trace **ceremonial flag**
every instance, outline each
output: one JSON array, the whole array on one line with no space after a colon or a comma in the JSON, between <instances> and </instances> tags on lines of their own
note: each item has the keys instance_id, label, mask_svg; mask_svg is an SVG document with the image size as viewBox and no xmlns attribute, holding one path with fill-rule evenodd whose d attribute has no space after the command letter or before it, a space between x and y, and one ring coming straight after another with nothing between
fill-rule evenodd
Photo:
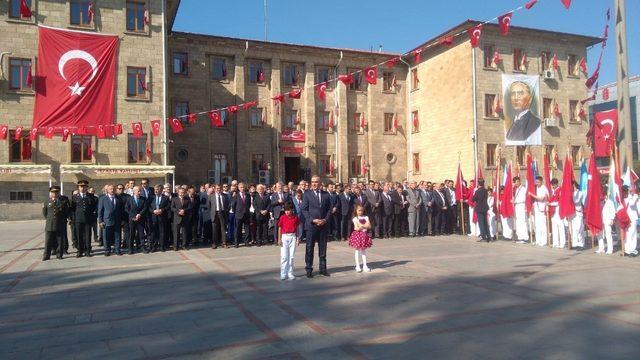
<instances>
[{"instance_id":1,"label":"ceremonial flag","mask_svg":"<svg viewBox=\"0 0 640 360\"><path fill-rule=\"evenodd\" d=\"M559 106L558 102L554 100L553 105L553 114L557 117L559 117L561 114L559 107Z\"/></svg>"},{"instance_id":2,"label":"ceremonial flag","mask_svg":"<svg viewBox=\"0 0 640 360\"><path fill-rule=\"evenodd\" d=\"M50 139L52 138L55 130L54 127L50 126L51 127L47 127L45 131L45 138ZM99 132L98 135L99 137ZM101 127L100 125L99 127Z\"/></svg>"},{"instance_id":3,"label":"ceremonial flag","mask_svg":"<svg viewBox=\"0 0 640 360\"><path fill-rule=\"evenodd\" d=\"M367 170L366 162L364 157L361 157L361 174L362 176L366 175L368 168Z\"/></svg>"},{"instance_id":4,"label":"ceremonial flag","mask_svg":"<svg viewBox=\"0 0 640 360\"><path fill-rule=\"evenodd\" d=\"M28 5L26 0L21 0L19 10L20 16L24 18L28 18L32 17L32 12L29 6Z\"/></svg>"},{"instance_id":5,"label":"ceremonial flag","mask_svg":"<svg viewBox=\"0 0 640 360\"><path fill-rule=\"evenodd\" d=\"M368 83L373 85L377 84L378 71L376 66L372 67L370 67L363 70L365 74L365 79Z\"/></svg>"},{"instance_id":6,"label":"ceremonial flag","mask_svg":"<svg viewBox=\"0 0 640 360\"><path fill-rule=\"evenodd\" d=\"M546 186L549 193L550 194L552 193L551 182L550 184L551 178L551 176L549 164L549 158L548 153L547 155L545 151L545 155L543 159L543 174L544 182Z\"/></svg>"},{"instance_id":7,"label":"ceremonial flag","mask_svg":"<svg viewBox=\"0 0 640 360\"><path fill-rule=\"evenodd\" d=\"M216 127L222 127L223 125L220 112L216 110L217 111L213 111L209 112L209 116L211 121L211 126Z\"/></svg>"},{"instance_id":8,"label":"ceremonial flag","mask_svg":"<svg viewBox=\"0 0 640 360\"><path fill-rule=\"evenodd\" d=\"M360 117L359 119L360 123L360 127L363 131L366 128L367 124L366 120L364 116L364 113L360 113Z\"/></svg>"},{"instance_id":9,"label":"ceremonial flag","mask_svg":"<svg viewBox=\"0 0 640 360\"><path fill-rule=\"evenodd\" d=\"M390 59L385 62L387 68L392 69L395 65L395 64L399 59L399 57L395 57L395 58Z\"/></svg>"},{"instance_id":10,"label":"ceremonial flag","mask_svg":"<svg viewBox=\"0 0 640 360\"><path fill-rule=\"evenodd\" d=\"M68 128L64 128L62 132L62 141L65 142L68 140L68 136L70 135L70 130Z\"/></svg>"},{"instance_id":11,"label":"ceremonial flag","mask_svg":"<svg viewBox=\"0 0 640 360\"><path fill-rule=\"evenodd\" d=\"M525 7L528 11L529 10L539 1L537 0L530 0L532 1L528 1L525 5Z\"/></svg>"},{"instance_id":12,"label":"ceremonial flag","mask_svg":"<svg viewBox=\"0 0 640 360\"><path fill-rule=\"evenodd\" d=\"M24 126L17 126L14 132L14 140L20 140L21 138L23 127Z\"/></svg>"},{"instance_id":13,"label":"ceremonial flag","mask_svg":"<svg viewBox=\"0 0 640 360\"><path fill-rule=\"evenodd\" d=\"M318 98L323 101L326 101L326 89L327 85L326 82L324 82L315 87L318 95Z\"/></svg>"},{"instance_id":14,"label":"ceremonial flag","mask_svg":"<svg viewBox=\"0 0 640 360\"><path fill-rule=\"evenodd\" d=\"M150 23L150 15L149 10L145 8L144 14L143 16L143 20L145 25L149 25Z\"/></svg>"},{"instance_id":15,"label":"ceremonial flag","mask_svg":"<svg viewBox=\"0 0 640 360\"><path fill-rule=\"evenodd\" d=\"M346 85L348 85L354 82L354 79L353 74L347 74L345 75L339 75L338 80L345 84Z\"/></svg>"},{"instance_id":16,"label":"ceremonial flag","mask_svg":"<svg viewBox=\"0 0 640 360\"><path fill-rule=\"evenodd\" d=\"M444 37L439 40L439 44L446 46L448 46L452 45L454 38L453 36L447 36L445 37Z\"/></svg>"},{"instance_id":17,"label":"ceremonial flag","mask_svg":"<svg viewBox=\"0 0 640 360\"><path fill-rule=\"evenodd\" d=\"M302 89L292 89L288 94L289 98L296 99L300 99L301 97Z\"/></svg>"},{"instance_id":18,"label":"ceremonial flag","mask_svg":"<svg viewBox=\"0 0 640 360\"><path fill-rule=\"evenodd\" d=\"M419 127L419 123L418 114L417 112L413 112L412 115L412 123L413 129L414 131L418 131Z\"/></svg>"},{"instance_id":19,"label":"ceremonial flag","mask_svg":"<svg viewBox=\"0 0 640 360\"><path fill-rule=\"evenodd\" d=\"M588 188L586 195L586 202L584 215L587 227L594 236L600 233L603 228L601 200L601 185L598 171L596 167L594 154L591 154L589 163Z\"/></svg>"},{"instance_id":20,"label":"ceremonial flag","mask_svg":"<svg viewBox=\"0 0 640 360\"><path fill-rule=\"evenodd\" d=\"M532 193L536 193L535 178L533 166L533 160L531 154L527 154L526 165L526 188L527 194L525 204L527 213L531 213L533 202L533 198L528 194Z\"/></svg>"},{"instance_id":21,"label":"ceremonial flag","mask_svg":"<svg viewBox=\"0 0 640 360\"><path fill-rule=\"evenodd\" d=\"M9 130L7 125L0 125L0 139L2 140L6 140Z\"/></svg>"},{"instance_id":22,"label":"ceremonial flag","mask_svg":"<svg viewBox=\"0 0 640 360\"><path fill-rule=\"evenodd\" d=\"M471 44L471 46L475 48L479 45L479 41L482 33L482 24L478 24L478 25L474 27L467 30L467 32L469 36Z\"/></svg>"},{"instance_id":23,"label":"ceremonial flag","mask_svg":"<svg viewBox=\"0 0 640 360\"><path fill-rule=\"evenodd\" d=\"M228 109L229 114L233 114L237 113L239 109L237 105L230 105L232 106L228 106L227 111Z\"/></svg>"},{"instance_id":24,"label":"ceremonial flag","mask_svg":"<svg viewBox=\"0 0 640 360\"><path fill-rule=\"evenodd\" d=\"M88 23L92 23L93 22L94 12L94 3L92 2L91 1L88 5L87 11L88 19Z\"/></svg>"},{"instance_id":25,"label":"ceremonial flag","mask_svg":"<svg viewBox=\"0 0 640 360\"><path fill-rule=\"evenodd\" d=\"M511 23L512 16L512 12L510 12L498 17L498 20L500 28L501 35L505 36L508 35Z\"/></svg>"},{"instance_id":26,"label":"ceremonial flag","mask_svg":"<svg viewBox=\"0 0 640 360\"><path fill-rule=\"evenodd\" d=\"M617 136L618 128L618 124L617 109L612 109L607 111L596 112L593 124L593 128L594 144L593 148L596 157L605 157L610 155Z\"/></svg>"},{"instance_id":27,"label":"ceremonial flag","mask_svg":"<svg viewBox=\"0 0 640 360\"><path fill-rule=\"evenodd\" d=\"M506 168L505 174L505 179L504 188L502 193L504 196L500 204L500 214L504 217L508 218L513 217L515 213L514 206L512 202L513 192L512 173L511 164L508 164Z\"/></svg>"},{"instance_id":28,"label":"ceremonial flag","mask_svg":"<svg viewBox=\"0 0 640 360\"><path fill-rule=\"evenodd\" d=\"M22 155L23 159L30 159L32 154L32 143L30 142L24 142L23 145L22 151Z\"/></svg>"},{"instance_id":29,"label":"ceremonial flag","mask_svg":"<svg viewBox=\"0 0 640 360\"><path fill-rule=\"evenodd\" d=\"M148 138L145 144L146 156L147 162L150 162L152 157L152 152L150 142Z\"/></svg>"},{"instance_id":30,"label":"ceremonial flag","mask_svg":"<svg viewBox=\"0 0 640 360\"><path fill-rule=\"evenodd\" d=\"M463 175L461 170L461 166L462 165L458 164L458 170L456 179L455 190L455 197L458 201L462 201L463 200L464 192L464 182Z\"/></svg>"},{"instance_id":31,"label":"ceremonial flag","mask_svg":"<svg viewBox=\"0 0 640 360\"><path fill-rule=\"evenodd\" d=\"M257 79L259 83L263 83L265 81L265 77L264 72L262 68L261 68L259 69L258 70Z\"/></svg>"},{"instance_id":32,"label":"ceremonial flag","mask_svg":"<svg viewBox=\"0 0 640 360\"><path fill-rule=\"evenodd\" d=\"M172 131L175 135L175 133L179 133L183 131L183 126L181 122L178 118L171 118L169 121L169 123L172 129Z\"/></svg>"},{"instance_id":33,"label":"ceremonial flag","mask_svg":"<svg viewBox=\"0 0 640 360\"><path fill-rule=\"evenodd\" d=\"M574 215L575 213L575 206L573 200L573 183L574 179L573 174L573 165L571 157L567 156L565 160L562 183L560 191L559 206L559 215L561 219L565 219Z\"/></svg>"},{"instance_id":34,"label":"ceremonial flag","mask_svg":"<svg viewBox=\"0 0 640 360\"><path fill-rule=\"evenodd\" d=\"M586 60L583 56L579 62L579 67L582 72L586 74L587 72L587 65Z\"/></svg>"},{"instance_id":35,"label":"ceremonial flag","mask_svg":"<svg viewBox=\"0 0 640 360\"><path fill-rule=\"evenodd\" d=\"M493 55L492 62L496 65L498 65L502 60L498 51L496 50Z\"/></svg>"},{"instance_id":36,"label":"ceremonial flag","mask_svg":"<svg viewBox=\"0 0 640 360\"><path fill-rule=\"evenodd\" d=\"M566 9L569 9L571 5L571 0L561 0L562 4L564 5Z\"/></svg>"},{"instance_id":37,"label":"ceremonial flag","mask_svg":"<svg viewBox=\"0 0 640 360\"><path fill-rule=\"evenodd\" d=\"M31 88L33 80L32 75L32 69L31 64L28 69L28 70L26 78L26 85Z\"/></svg>"},{"instance_id":38,"label":"ceremonial flag","mask_svg":"<svg viewBox=\"0 0 640 360\"><path fill-rule=\"evenodd\" d=\"M87 148L87 154L90 159L93 158L93 150L91 144L89 144Z\"/></svg>"},{"instance_id":39,"label":"ceremonial flag","mask_svg":"<svg viewBox=\"0 0 640 360\"><path fill-rule=\"evenodd\" d=\"M134 138L139 138L143 136L143 131L141 122L131 123L133 135Z\"/></svg>"},{"instance_id":40,"label":"ceremonial flag","mask_svg":"<svg viewBox=\"0 0 640 360\"><path fill-rule=\"evenodd\" d=\"M107 128L111 134L107 134L112 136L115 135L119 135L123 133L122 124L116 124L108 127Z\"/></svg>"},{"instance_id":41,"label":"ceremonial flag","mask_svg":"<svg viewBox=\"0 0 640 360\"><path fill-rule=\"evenodd\" d=\"M554 53L553 57L552 58L551 64L553 68L553 69L557 71L559 69L559 65L558 60L557 53Z\"/></svg>"},{"instance_id":42,"label":"ceremonial flag","mask_svg":"<svg viewBox=\"0 0 640 360\"><path fill-rule=\"evenodd\" d=\"M329 167L329 173L330 175L334 175L335 169L334 161L333 158L330 160Z\"/></svg>"},{"instance_id":43,"label":"ceremonial flag","mask_svg":"<svg viewBox=\"0 0 640 360\"><path fill-rule=\"evenodd\" d=\"M38 132L38 128L32 128L29 133L30 136L29 137L31 141L35 141L37 140Z\"/></svg>"},{"instance_id":44,"label":"ceremonial flag","mask_svg":"<svg viewBox=\"0 0 640 360\"><path fill-rule=\"evenodd\" d=\"M154 137L158 137L160 134L160 126L161 128L160 120L156 120L158 119L151 121L152 134Z\"/></svg>"},{"instance_id":45,"label":"ceremonial flag","mask_svg":"<svg viewBox=\"0 0 640 360\"><path fill-rule=\"evenodd\" d=\"M257 105L257 101L250 101L252 102L247 102L243 104L243 110L247 110L251 108L256 106Z\"/></svg>"},{"instance_id":46,"label":"ceremonial flag","mask_svg":"<svg viewBox=\"0 0 640 360\"><path fill-rule=\"evenodd\" d=\"M614 151L614 155L611 159L610 163L607 198L614 204L614 208L616 212L616 218L621 228L625 230L628 228L631 222L627 212L627 208L624 203L622 196L622 182L620 175L619 167L617 163L618 159L616 151Z\"/></svg>"},{"instance_id":47,"label":"ceremonial flag","mask_svg":"<svg viewBox=\"0 0 640 360\"><path fill-rule=\"evenodd\" d=\"M422 49L417 49L413 51L414 59L414 64L416 64L420 62L421 60L421 55Z\"/></svg>"}]
</instances>

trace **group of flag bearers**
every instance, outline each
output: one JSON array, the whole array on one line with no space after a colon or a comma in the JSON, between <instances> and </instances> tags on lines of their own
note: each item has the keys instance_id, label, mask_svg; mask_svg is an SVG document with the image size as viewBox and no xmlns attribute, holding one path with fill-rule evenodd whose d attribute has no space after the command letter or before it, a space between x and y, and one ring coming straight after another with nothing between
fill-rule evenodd
<instances>
[{"instance_id":1,"label":"group of flag bearers","mask_svg":"<svg viewBox=\"0 0 640 360\"><path fill-rule=\"evenodd\" d=\"M638 255L637 246L637 221L640 216L640 206L639 202L640 182L634 171L629 168L621 175L616 149L614 149L607 174L602 175L596 165L594 155L590 156L588 162L581 160L579 179L575 179L573 159L568 154L563 164L561 181L551 177L548 157L544 156L542 173L538 172L537 163L531 154L526 154L526 174L520 174L519 167L509 164L495 169L493 188L487 200L489 206L488 219L490 238L495 238L500 223L502 237L518 243L530 243L539 246L585 250L587 238L591 238L590 247L595 248L596 239L598 244L596 253L613 254L614 234L618 238L622 255L634 257ZM466 187L459 167L456 192L469 208L468 219L464 219L464 214L461 210L462 223L467 223L469 236L482 236L472 200L477 187L474 181L470 180L470 186ZM480 166L475 178L482 178Z\"/></svg>"}]
</instances>

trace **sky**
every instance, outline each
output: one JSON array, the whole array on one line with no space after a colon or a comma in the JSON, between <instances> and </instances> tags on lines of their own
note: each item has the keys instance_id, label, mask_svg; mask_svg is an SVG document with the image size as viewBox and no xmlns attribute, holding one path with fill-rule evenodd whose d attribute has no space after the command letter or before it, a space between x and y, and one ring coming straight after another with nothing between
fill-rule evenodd
<instances>
[{"instance_id":1,"label":"sky","mask_svg":"<svg viewBox=\"0 0 640 360\"><path fill-rule=\"evenodd\" d=\"M268 0L268 41L368 50L377 50L381 44L384 51L402 53L407 52L427 40L468 19L489 20L524 4L528 0L407 0L403 1L375 0ZM207 1L199 0L182 0L173 30L259 40L265 40L264 21L264 0ZM512 25L595 36L601 36L604 28L606 8L611 7L610 40L614 39L614 0L573 0L569 11L563 7L560 0L541 0L530 10L521 10L513 14ZM626 0L629 74L640 75L640 0ZM600 75L600 85L615 82L615 41L610 41L606 48ZM589 74L593 70L600 52L600 45L588 50Z\"/></svg>"}]
</instances>

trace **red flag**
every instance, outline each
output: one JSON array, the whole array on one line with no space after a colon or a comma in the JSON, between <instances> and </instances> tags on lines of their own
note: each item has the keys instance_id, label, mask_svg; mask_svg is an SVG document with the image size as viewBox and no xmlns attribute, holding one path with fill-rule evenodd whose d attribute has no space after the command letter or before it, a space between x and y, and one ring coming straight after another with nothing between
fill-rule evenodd
<instances>
[{"instance_id":1,"label":"red flag","mask_svg":"<svg viewBox=\"0 0 640 360\"><path fill-rule=\"evenodd\" d=\"M368 83L373 85L377 84L378 71L376 66L372 67L370 67L363 70L365 74L365 79Z\"/></svg>"},{"instance_id":2,"label":"red flag","mask_svg":"<svg viewBox=\"0 0 640 360\"><path fill-rule=\"evenodd\" d=\"M510 12L498 17L498 20L500 28L501 35L505 36L508 35L511 23L512 16L512 12Z\"/></svg>"},{"instance_id":3,"label":"red flag","mask_svg":"<svg viewBox=\"0 0 640 360\"><path fill-rule=\"evenodd\" d=\"M526 178L527 182L526 187L527 194L525 204L527 213L531 213L533 202L533 198L528 194L532 193L536 193L535 179L533 167L533 160L531 154L527 154L526 165Z\"/></svg>"},{"instance_id":4,"label":"red flag","mask_svg":"<svg viewBox=\"0 0 640 360\"><path fill-rule=\"evenodd\" d=\"M23 126L17 126L14 132L14 140L20 140L22 135Z\"/></svg>"},{"instance_id":5,"label":"red flag","mask_svg":"<svg viewBox=\"0 0 640 360\"><path fill-rule=\"evenodd\" d=\"M387 60L385 64L386 64L387 68L392 69L395 65L395 64L399 59L400 58L397 57Z\"/></svg>"},{"instance_id":6,"label":"red flag","mask_svg":"<svg viewBox=\"0 0 640 360\"><path fill-rule=\"evenodd\" d=\"M548 154L545 153L543 161L543 177L545 185L546 186L549 193L550 194L552 193L551 180L551 176L549 164L549 158Z\"/></svg>"},{"instance_id":7,"label":"red flag","mask_svg":"<svg viewBox=\"0 0 640 360\"><path fill-rule=\"evenodd\" d=\"M579 62L579 67L582 72L586 74L587 72L587 65L586 60L583 56Z\"/></svg>"},{"instance_id":8,"label":"red flag","mask_svg":"<svg viewBox=\"0 0 640 360\"><path fill-rule=\"evenodd\" d=\"M339 75L337 79L346 85L348 85L354 82L354 79L353 74L348 74L344 75Z\"/></svg>"},{"instance_id":9,"label":"red flag","mask_svg":"<svg viewBox=\"0 0 640 360\"><path fill-rule=\"evenodd\" d=\"M28 142L23 143L22 154L23 159L31 159L32 151L32 144L30 141Z\"/></svg>"},{"instance_id":10,"label":"red flag","mask_svg":"<svg viewBox=\"0 0 640 360\"><path fill-rule=\"evenodd\" d=\"M367 171L368 171L364 157L361 157L361 174L362 176L366 175Z\"/></svg>"},{"instance_id":11,"label":"red flag","mask_svg":"<svg viewBox=\"0 0 640 360\"><path fill-rule=\"evenodd\" d=\"M52 138L55 131L55 128L51 126L49 127L47 127L45 131L45 138L50 139Z\"/></svg>"},{"instance_id":12,"label":"red flag","mask_svg":"<svg viewBox=\"0 0 640 360\"><path fill-rule=\"evenodd\" d=\"M330 175L334 175L335 170L335 166L334 161L335 160L331 159L329 165L329 173Z\"/></svg>"},{"instance_id":13,"label":"red flag","mask_svg":"<svg viewBox=\"0 0 640 360\"><path fill-rule=\"evenodd\" d=\"M464 192L464 182L463 175L461 170L461 166L462 165L458 164L458 168L455 187L455 197L458 201L462 201L463 200Z\"/></svg>"},{"instance_id":14,"label":"red flag","mask_svg":"<svg viewBox=\"0 0 640 360\"><path fill-rule=\"evenodd\" d=\"M20 11L20 16L24 18L29 18L32 16L32 12L27 3L26 0L21 0L20 4L19 13Z\"/></svg>"},{"instance_id":15,"label":"red flag","mask_svg":"<svg viewBox=\"0 0 640 360\"><path fill-rule=\"evenodd\" d=\"M171 118L169 121L169 123L172 129L173 133L179 133L183 131L184 130L181 121L177 118Z\"/></svg>"},{"instance_id":16,"label":"red flag","mask_svg":"<svg viewBox=\"0 0 640 360\"><path fill-rule=\"evenodd\" d=\"M115 124L115 125L107 127L107 135L115 136L120 135L124 132L123 131L122 124ZM109 134L109 133L111 129L112 134Z\"/></svg>"},{"instance_id":17,"label":"red flag","mask_svg":"<svg viewBox=\"0 0 640 360\"><path fill-rule=\"evenodd\" d=\"M87 154L89 158L93 158L93 150L91 144L89 144L89 146L87 148Z\"/></svg>"},{"instance_id":18,"label":"red flag","mask_svg":"<svg viewBox=\"0 0 640 360\"><path fill-rule=\"evenodd\" d=\"M257 101L252 101L243 104L243 110L247 110L257 105Z\"/></svg>"},{"instance_id":19,"label":"red flag","mask_svg":"<svg viewBox=\"0 0 640 360\"><path fill-rule=\"evenodd\" d=\"M528 61L527 57L526 52L523 51L523 54L521 60L520 67L521 71L522 69L527 67Z\"/></svg>"},{"instance_id":20,"label":"red flag","mask_svg":"<svg viewBox=\"0 0 640 360\"><path fill-rule=\"evenodd\" d=\"M160 120L152 120L151 123L152 134L154 137L158 137L160 134L160 126L161 128Z\"/></svg>"},{"instance_id":21,"label":"red flag","mask_svg":"<svg viewBox=\"0 0 640 360\"><path fill-rule=\"evenodd\" d=\"M145 144L146 156L148 162L152 161L151 160L152 154L151 146L149 141L148 138Z\"/></svg>"},{"instance_id":22,"label":"red flag","mask_svg":"<svg viewBox=\"0 0 640 360\"><path fill-rule=\"evenodd\" d=\"M144 14L144 23L145 25L149 25L150 23L150 14L148 9L145 9Z\"/></svg>"},{"instance_id":23,"label":"red flag","mask_svg":"<svg viewBox=\"0 0 640 360\"><path fill-rule=\"evenodd\" d=\"M399 126L397 114L394 114L393 119L393 125L394 131L398 132L397 131Z\"/></svg>"},{"instance_id":24,"label":"red flag","mask_svg":"<svg viewBox=\"0 0 640 360\"><path fill-rule=\"evenodd\" d=\"M83 126L79 127L75 133L75 134L80 135L88 135L88 131L87 127Z\"/></svg>"},{"instance_id":25,"label":"red flag","mask_svg":"<svg viewBox=\"0 0 640 360\"><path fill-rule=\"evenodd\" d=\"M315 87L318 95L318 98L323 101L326 101L326 86L327 88L326 82L324 82Z\"/></svg>"},{"instance_id":26,"label":"red flag","mask_svg":"<svg viewBox=\"0 0 640 360\"><path fill-rule=\"evenodd\" d=\"M525 8L528 10L529 10L539 1L537 0L532 0L530 1L525 4Z\"/></svg>"},{"instance_id":27,"label":"red flag","mask_svg":"<svg viewBox=\"0 0 640 360\"><path fill-rule=\"evenodd\" d=\"M221 127L224 125L221 119L221 115L219 111L212 111L208 113L211 121L211 126L216 127Z\"/></svg>"},{"instance_id":28,"label":"red flag","mask_svg":"<svg viewBox=\"0 0 640 360\"><path fill-rule=\"evenodd\" d=\"M506 180L502 194L502 199L500 205L500 214L504 217L508 218L513 217L515 213L514 206L512 202L513 191L512 174L511 164L508 164L505 176Z\"/></svg>"},{"instance_id":29,"label":"red flag","mask_svg":"<svg viewBox=\"0 0 640 360\"><path fill-rule=\"evenodd\" d=\"M416 131L417 131L419 127L419 123L418 114L417 112L413 112L412 115L412 120L413 130Z\"/></svg>"},{"instance_id":30,"label":"red flag","mask_svg":"<svg viewBox=\"0 0 640 360\"><path fill-rule=\"evenodd\" d=\"M571 5L571 0L561 0L562 4L564 5L566 9L569 9Z\"/></svg>"},{"instance_id":31,"label":"red flag","mask_svg":"<svg viewBox=\"0 0 640 360\"><path fill-rule=\"evenodd\" d=\"M579 118L585 118L586 114L584 107L584 106L581 102L578 115Z\"/></svg>"},{"instance_id":32,"label":"red flag","mask_svg":"<svg viewBox=\"0 0 640 360\"><path fill-rule=\"evenodd\" d=\"M285 96L284 94L280 94L273 97L271 98L277 103L283 103L285 100Z\"/></svg>"},{"instance_id":33,"label":"red flag","mask_svg":"<svg viewBox=\"0 0 640 360\"><path fill-rule=\"evenodd\" d=\"M187 122L190 124L195 124L197 120L197 115L191 113L187 115Z\"/></svg>"},{"instance_id":34,"label":"red flag","mask_svg":"<svg viewBox=\"0 0 640 360\"><path fill-rule=\"evenodd\" d=\"M498 51L495 51L492 60L492 62L497 65L497 64L501 62L502 60Z\"/></svg>"},{"instance_id":35,"label":"red flag","mask_svg":"<svg viewBox=\"0 0 640 360\"><path fill-rule=\"evenodd\" d=\"M258 71L257 77L258 83L259 81L261 83L265 81L265 77L264 72L262 68L261 67Z\"/></svg>"},{"instance_id":36,"label":"red flag","mask_svg":"<svg viewBox=\"0 0 640 360\"><path fill-rule=\"evenodd\" d=\"M595 162L594 154L591 154L589 162L589 172L587 194L584 215L587 228L591 231L594 236L601 232L603 228L602 213L601 200L602 196L602 192L599 174Z\"/></svg>"},{"instance_id":37,"label":"red flag","mask_svg":"<svg viewBox=\"0 0 640 360\"><path fill-rule=\"evenodd\" d=\"M33 120L33 127L73 127L86 126L94 131L99 123L104 125L113 123L114 113L116 58L119 41L118 36L114 36L57 29L39 26L39 35L38 58L36 95Z\"/></svg>"},{"instance_id":38,"label":"red flag","mask_svg":"<svg viewBox=\"0 0 640 360\"><path fill-rule=\"evenodd\" d=\"M559 117L561 114L559 107L559 105L557 101L554 101L553 110L554 115L557 117Z\"/></svg>"},{"instance_id":39,"label":"red flag","mask_svg":"<svg viewBox=\"0 0 640 360\"><path fill-rule=\"evenodd\" d=\"M615 142L618 131L618 122L617 109L610 109L612 110L597 112L595 114L593 128L594 143L593 148L596 157L606 157L611 155L611 151Z\"/></svg>"},{"instance_id":40,"label":"red flag","mask_svg":"<svg viewBox=\"0 0 640 360\"><path fill-rule=\"evenodd\" d=\"M366 128L367 124L366 120L364 116L364 113L360 113L360 117L359 119L360 123L360 127L363 131Z\"/></svg>"},{"instance_id":41,"label":"red flag","mask_svg":"<svg viewBox=\"0 0 640 360\"><path fill-rule=\"evenodd\" d=\"M105 138L106 136L105 128L104 125L98 125L96 133L96 136L99 138ZM45 137L46 136L49 130L49 127L47 130L47 133L45 133Z\"/></svg>"},{"instance_id":42,"label":"red flag","mask_svg":"<svg viewBox=\"0 0 640 360\"><path fill-rule=\"evenodd\" d=\"M0 139L2 140L6 140L8 135L9 129L7 125L0 125Z\"/></svg>"},{"instance_id":43,"label":"red flag","mask_svg":"<svg viewBox=\"0 0 640 360\"><path fill-rule=\"evenodd\" d=\"M471 43L471 46L475 48L476 47L478 47L480 38L482 33L482 24L478 24L478 25L474 27L467 30Z\"/></svg>"},{"instance_id":44,"label":"red flag","mask_svg":"<svg viewBox=\"0 0 640 360\"><path fill-rule=\"evenodd\" d=\"M229 113L229 114L233 114L237 113L239 109L237 105L232 105L227 108L227 109Z\"/></svg>"},{"instance_id":45,"label":"red flag","mask_svg":"<svg viewBox=\"0 0 640 360\"><path fill-rule=\"evenodd\" d=\"M502 111L501 103L500 101L500 97L497 97L496 100L494 108L494 112L497 114L500 114Z\"/></svg>"},{"instance_id":46,"label":"red flag","mask_svg":"<svg viewBox=\"0 0 640 360\"><path fill-rule=\"evenodd\" d=\"M609 98L609 88L605 87L602 92L602 96L603 100L607 101Z\"/></svg>"},{"instance_id":47,"label":"red flag","mask_svg":"<svg viewBox=\"0 0 640 360\"><path fill-rule=\"evenodd\" d=\"M440 39L439 39L438 43L441 45L448 46L452 45L454 38L453 36L447 36Z\"/></svg>"},{"instance_id":48,"label":"red flag","mask_svg":"<svg viewBox=\"0 0 640 360\"><path fill-rule=\"evenodd\" d=\"M573 216L575 213L575 206L573 200L573 180L574 182L573 165L572 160L570 156L567 156L564 164L562 185L560 190L559 209L559 215L561 219L564 219Z\"/></svg>"},{"instance_id":49,"label":"red flag","mask_svg":"<svg viewBox=\"0 0 640 360\"><path fill-rule=\"evenodd\" d=\"M26 79L26 85L31 88L33 79L32 76L32 69L31 64L28 69L28 71Z\"/></svg>"},{"instance_id":50,"label":"red flag","mask_svg":"<svg viewBox=\"0 0 640 360\"><path fill-rule=\"evenodd\" d=\"M62 134L62 141L65 142L68 140L68 136L69 136L71 132L70 131L68 128L64 128Z\"/></svg>"},{"instance_id":51,"label":"red flag","mask_svg":"<svg viewBox=\"0 0 640 360\"><path fill-rule=\"evenodd\" d=\"M29 137L31 141L36 141L38 136L38 128L32 128L29 133L30 136Z\"/></svg>"},{"instance_id":52,"label":"red flag","mask_svg":"<svg viewBox=\"0 0 640 360\"><path fill-rule=\"evenodd\" d=\"M414 59L414 64L416 64L420 62L421 61L421 57L422 49L417 49L413 51Z\"/></svg>"},{"instance_id":53,"label":"red flag","mask_svg":"<svg viewBox=\"0 0 640 360\"><path fill-rule=\"evenodd\" d=\"M482 166L481 162L479 161L477 165L476 178L475 177L476 183L476 187L477 185L477 180L479 179L483 179Z\"/></svg>"},{"instance_id":54,"label":"red flag","mask_svg":"<svg viewBox=\"0 0 640 360\"><path fill-rule=\"evenodd\" d=\"M333 129L335 125L333 112L330 112L329 117L328 127L329 129Z\"/></svg>"},{"instance_id":55,"label":"red flag","mask_svg":"<svg viewBox=\"0 0 640 360\"><path fill-rule=\"evenodd\" d=\"M302 89L292 89L288 94L289 97L293 99L300 99L302 91Z\"/></svg>"},{"instance_id":56,"label":"red flag","mask_svg":"<svg viewBox=\"0 0 640 360\"><path fill-rule=\"evenodd\" d=\"M142 125L140 122L136 122L131 124L133 135L134 138L139 138L143 136L143 132Z\"/></svg>"},{"instance_id":57,"label":"red flag","mask_svg":"<svg viewBox=\"0 0 640 360\"><path fill-rule=\"evenodd\" d=\"M554 54L552 58L552 65L553 69L557 71L559 69L559 65L558 60L557 53L554 53Z\"/></svg>"},{"instance_id":58,"label":"red flag","mask_svg":"<svg viewBox=\"0 0 640 360\"><path fill-rule=\"evenodd\" d=\"M94 6L93 2L90 2L88 5L87 13L88 17L88 22L91 23L92 23L94 15Z\"/></svg>"}]
</instances>

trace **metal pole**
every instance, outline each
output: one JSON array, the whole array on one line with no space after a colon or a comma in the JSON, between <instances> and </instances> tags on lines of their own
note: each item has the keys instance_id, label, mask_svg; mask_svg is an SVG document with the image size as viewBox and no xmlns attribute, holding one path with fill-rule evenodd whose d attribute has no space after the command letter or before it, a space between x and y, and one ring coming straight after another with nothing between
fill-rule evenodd
<instances>
[{"instance_id":1,"label":"metal pole","mask_svg":"<svg viewBox=\"0 0 640 360\"><path fill-rule=\"evenodd\" d=\"M620 153L621 157L619 164L625 169L628 167L633 167L632 136L632 131L629 107L630 103L629 94L628 60L627 51L626 28L626 15L625 0L615 0L615 20L617 59L616 58L617 80L617 105L619 124L620 124L618 132L619 146L622 150Z\"/></svg>"},{"instance_id":2,"label":"metal pole","mask_svg":"<svg viewBox=\"0 0 640 360\"><path fill-rule=\"evenodd\" d=\"M267 0L264 0L264 37L265 41L268 41L268 11Z\"/></svg>"}]
</instances>

